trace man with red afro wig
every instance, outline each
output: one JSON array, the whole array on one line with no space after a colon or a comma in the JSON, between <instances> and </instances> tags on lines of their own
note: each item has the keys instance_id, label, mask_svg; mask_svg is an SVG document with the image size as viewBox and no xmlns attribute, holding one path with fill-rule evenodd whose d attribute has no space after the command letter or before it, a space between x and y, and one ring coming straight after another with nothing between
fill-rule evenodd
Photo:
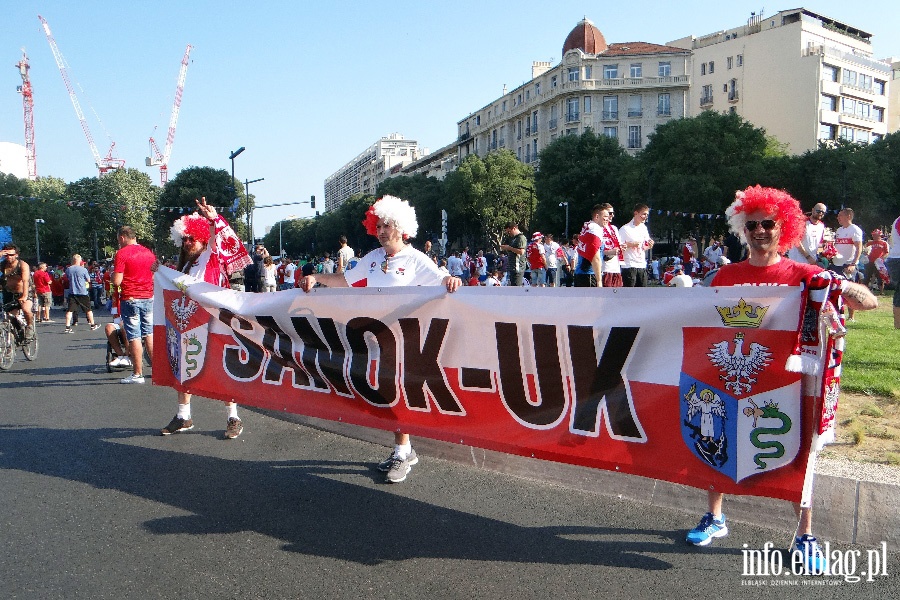
<instances>
[{"instance_id":1,"label":"man with red afro wig","mask_svg":"<svg viewBox=\"0 0 900 600\"><path fill-rule=\"evenodd\" d=\"M208 205L205 197L196 201L197 212L180 218L173 225L170 231L173 243L180 248L177 270L209 283L228 288L230 275L236 271L244 268L252 262L246 250L226 220L216 212L215 207ZM190 406L191 392L179 389L177 414L161 432L162 436L193 429ZM226 440L238 437L243 431L242 421L237 414L237 408L234 402L226 403L228 414L225 433Z\"/></svg>"},{"instance_id":2,"label":"man with red afro wig","mask_svg":"<svg viewBox=\"0 0 900 600\"><path fill-rule=\"evenodd\" d=\"M747 260L722 266L712 280L711 286L760 285L799 286L813 276L824 271L821 266L796 262L784 257L784 253L798 243L805 230L805 218L798 201L784 191L757 185L736 193L736 199L726 211L731 229L748 246L749 254ZM705 546L715 538L724 537L728 532L722 508L724 495L710 487L708 493L708 510L695 528L688 532L686 540L694 545ZM810 572L821 574L825 559L812 532L812 510L796 504L794 508L799 521L793 548L802 555ZM848 306L861 310L877 309L877 300L866 287L846 281L841 281L841 294Z\"/></svg>"}]
</instances>

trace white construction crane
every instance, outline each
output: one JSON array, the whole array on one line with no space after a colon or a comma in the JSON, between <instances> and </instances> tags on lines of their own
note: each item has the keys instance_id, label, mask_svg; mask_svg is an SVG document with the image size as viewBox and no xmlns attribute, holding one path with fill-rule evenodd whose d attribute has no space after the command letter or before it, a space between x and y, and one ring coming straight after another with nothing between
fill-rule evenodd
<instances>
[{"instance_id":1,"label":"white construction crane","mask_svg":"<svg viewBox=\"0 0 900 600\"><path fill-rule=\"evenodd\" d=\"M160 166L160 183L164 187L168 180L167 167L172 150L184 87L190 54L192 46L188 43L181 63L173 106L166 141L165 150L161 153L153 137L149 137L150 152L151 156L146 158L146 166Z\"/></svg>"},{"instance_id":2,"label":"white construction crane","mask_svg":"<svg viewBox=\"0 0 900 600\"><path fill-rule=\"evenodd\" d=\"M80 105L67 73L66 62L57 45L47 22L44 18L38 15L60 72L83 131L87 140L100 176L111 170L119 169L124 167L125 161L121 159L113 158L113 152L116 143L112 141L106 157L101 158L99 152L91 134L88 124L81 109Z\"/></svg>"}]
</instances>

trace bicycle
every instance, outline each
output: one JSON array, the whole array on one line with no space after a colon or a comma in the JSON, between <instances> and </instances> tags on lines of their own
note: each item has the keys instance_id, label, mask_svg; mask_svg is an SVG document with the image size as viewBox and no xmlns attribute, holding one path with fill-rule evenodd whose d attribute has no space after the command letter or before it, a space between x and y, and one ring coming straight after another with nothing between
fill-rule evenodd
<instances>
[{"instance_id":1,"label":"bicycle","mask_svg":"<svg viewBox=\"0 0 900 600\"><path fill-rule=\"evenodd\" d=\"M26 359L33 362L37 357L39 344L36 329L31 340L26 339L27 322L17 300L4 304L0 304L0 370L9 370L14 363L16 349L21 348ZM9 311L18 309L16 315L11 315Z\"/></svg>"}]
</instances>

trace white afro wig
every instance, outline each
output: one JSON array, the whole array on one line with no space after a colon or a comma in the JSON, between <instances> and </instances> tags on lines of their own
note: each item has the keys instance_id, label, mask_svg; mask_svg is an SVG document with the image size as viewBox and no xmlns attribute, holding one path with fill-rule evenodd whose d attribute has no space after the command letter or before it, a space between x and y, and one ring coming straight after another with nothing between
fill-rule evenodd
<instances>
[{"instance_id":1,"label":"white afro wig","mask_svg":"<svg viewBox=\"0 0 900 600\"><path fill-rule=\"evenodd\" d=\"M399 230L405 239L415 237L418 229L418 225L414 208L406 201L390 195L385 195L380 199L369 209L365 223L367 231L372 235L376 234L374 227L379 219L390 223ZM375 216L373 220L370 215Z\"/></svg>"}]
</instances>

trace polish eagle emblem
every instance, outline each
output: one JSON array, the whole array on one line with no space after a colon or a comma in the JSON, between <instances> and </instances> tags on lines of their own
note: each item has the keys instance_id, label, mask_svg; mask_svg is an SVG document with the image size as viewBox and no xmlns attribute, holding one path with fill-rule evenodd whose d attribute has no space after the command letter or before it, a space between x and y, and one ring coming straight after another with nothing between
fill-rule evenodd
<instances>
[{"instance_id":1,"label":"polish eagle emblem","mask_svg":"<svg viewBox=\"0 0 900 600\"><path fill-rule=\"evenodd\" d=\"M719 368L723 373L719 378L725 382L725 391L731 390L735 396L739 396L746 392L750 392L752 385L758 381L754 376L771 362L772 356L767 347L755 342L750 343L748 354L743 353L744 334L740 332L734 336L734 352L729 351L729 341L725 340L712 345L707 354L712 364Z\"/></svg>"}]
</instances>

